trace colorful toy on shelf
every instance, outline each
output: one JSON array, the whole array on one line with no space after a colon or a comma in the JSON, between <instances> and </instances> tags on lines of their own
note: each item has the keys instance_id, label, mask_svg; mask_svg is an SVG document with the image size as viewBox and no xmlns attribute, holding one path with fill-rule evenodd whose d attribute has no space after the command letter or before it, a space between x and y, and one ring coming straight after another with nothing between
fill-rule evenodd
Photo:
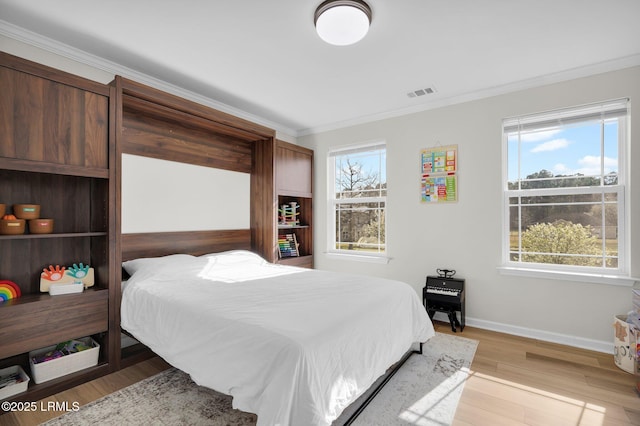
<instances>
[{"instance_id":1,"label":"colorful toy on shelf","mask_svg":"<svg viewBox=\"0 0 640 426\"><path fill-rule=\"evenodd\" d=\"M294 201L287 204L283 204L278 211L280 213L279 218L279 225L284 226L295 226L300 225L299 217L299 206L297 202Z\"/></svg>"},{"instance_id":2,"label":"colorful toy on shelf","mask_svg":"<svg viewBox=\"0 0 640 426\"><path fill-rule=\"evenodd\" d=\"M60 267L60 265L56 265L55 269L51 264L48 269L44 268L40 278L44 278L49 281L59 281L64 277L65 267Z\"/></svg>"},{"instance_id":3,"label":"colorful toy on shelf","mask_svg":"<svg viewBox=\"0 0 640 426\"><path fill-rule=\"evenodd\" d=\"M82 263L74 264L68 267L58 265L54 266L50 264L48 268L44 268L41 274L40 285L40 291L45 292L49 292L52 294L59 294L76 292L80 292L84 289L94 285L94 269ZM53 285L56 287L56 291L50 291Z\"/></svg>"},{"instance_id":4,"label":"colorful toy on shelf","mask_svg":"<svg viewBox=\"0 0 640 426\"><path fill-rule=\"evenodd\" d=\"M299 253L298 249L299 245L296 238L296 234L281 234L278 238L278 242L279 254L280 258L291 257L298 257Z\"/></svg>"},{"instance_id":5,"label":"colorful toy on shelf","mask_svg":"<svg viewBox=\"0 0 640 426\"><path fill-rule=\"evenodd\" d=\"M21 291L18 285L8 280L0 280L0 302L8 300L17 298L21 296Z\"/></svg>"}]
</instances>

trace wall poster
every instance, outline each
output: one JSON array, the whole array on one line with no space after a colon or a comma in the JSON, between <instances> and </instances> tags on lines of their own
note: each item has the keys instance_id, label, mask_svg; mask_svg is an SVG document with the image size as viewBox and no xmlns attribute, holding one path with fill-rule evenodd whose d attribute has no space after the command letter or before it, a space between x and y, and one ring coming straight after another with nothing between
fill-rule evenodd
<instances>
[{"instance_id":1,"label":"wall poster","mask_svg":"<svg viewBox=\"0 0 640 426\"><path fill-rule=\"evenodd\" d=\"M458 145L450 145L448 146L438 146L421 150L421 201L427 203L436 203L457 202Z\"/></svg>"}]
</instances>

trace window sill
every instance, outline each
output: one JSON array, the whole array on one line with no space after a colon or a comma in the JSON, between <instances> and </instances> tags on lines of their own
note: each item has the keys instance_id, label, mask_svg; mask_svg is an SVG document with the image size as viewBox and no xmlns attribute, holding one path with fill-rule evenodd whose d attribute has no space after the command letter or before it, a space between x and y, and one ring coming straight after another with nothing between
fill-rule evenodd
<instances>
[{"instance_id":1,"label":"window sill","mask_svg":"<svg viewBox=\"0 0 640 426\"><path fill-rule=\"evenodd\" d=\"M328 258L333 259L356 261L370 263L384 264L388 264L391 258L384 256L380 256L362 255L347 253L329 252L325 252L325 254Z\"/></svg>"},{"instance_id":2,"label":"window sill","mask_svg":"<svg viewBox=\"0 0 640 426\"><path fill-rule=\"evenodd\" d=\"M571 281L575 281L610 285L632 287L639 279L626 276L600 274L567 272L509 266L497 267L501 275L521 276L525 277L553 279Z\"/></svg>"}]
</instances>

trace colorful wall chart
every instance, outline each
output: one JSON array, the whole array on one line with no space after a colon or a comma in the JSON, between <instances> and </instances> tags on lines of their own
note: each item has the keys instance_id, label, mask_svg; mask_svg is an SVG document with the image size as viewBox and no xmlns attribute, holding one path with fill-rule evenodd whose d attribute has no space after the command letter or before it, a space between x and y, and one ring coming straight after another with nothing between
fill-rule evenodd
<instances>
[{"instance_id":1,"label":"colorful wall chart","mask_svg":"<svg viewBox=\"0 0 640 426\"><path fill-rule=\"evenodd\" d=\"M422 202L431 203L436 203L457 202L457 196L458 145L450 145L448 146L439 146L421 150L421 170L422 174L421 183L421 198Z\"/></svg>"}]
</instances>

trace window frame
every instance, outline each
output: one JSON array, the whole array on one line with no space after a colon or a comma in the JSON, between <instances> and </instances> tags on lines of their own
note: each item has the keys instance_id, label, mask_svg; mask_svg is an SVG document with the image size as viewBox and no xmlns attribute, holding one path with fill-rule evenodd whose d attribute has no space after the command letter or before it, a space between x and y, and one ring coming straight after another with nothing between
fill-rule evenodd
<instances>
[{"instance_id":1,"label":"window frame","mask_svg":"<svg viewBox=\"0 0 640 426\"><path fill-rule=\"evenodd\" d=\"M628 235L629 229L629 188L628 181L629 161L628 156L630 116L630 103L628 98L620 99L503 119L502 127L502 237L502 264L498 268L501 273L511 275L549 278L620 285L633 285L634 281L630 276L630 239ZM618 229L618 268L606 268L602 266L582 266L527 262L520 260L511 260L510 225L510 208L523 205L521 201L516 204L510 204L510 198L524 196L529 197L559 195L596 194L603 195L616 192L618 211L617 223ZM618 181L616 185L604 185L602 179L599 186L553 188L509 189L509 136L515 124L519 126L523 123L529 128L542 128L544 123L555 122L562 125L587 122L589 115L598 114L604 119L608 111L614 111L623 107L624 113L617 113L618 124ZM600 140L602 157L603 136ZM518 176L520 183L524 177ZM601 257L606 258L606 252Z\"/></svg>"},{"instance_id":2,"label":"window frame","mask_svg":"<svg viewBox=\"0 0 640 426\"><path fill-rule=\"evenodd\" d=\"M376 263L387 263L389 259L389 249L387 235L388 228L386 225L388 218L388 207L387 202L388 184L385 190L385 195L383 196L361 198L354 202L353 199L338 200L336 197L336 160L339 156L351 153L363 153L384 150L385 160L383 165L386 177L387 163L387 143L383 140L376 140L370 142L344 146L329 149L327 155L327 230L327 249L326 254L330 257ZM347 204L370 203L373 202L380 202L384 203L383 209L385 216L384 230L385 238L385 249L381 252L369 252L358 250L349 250L336 248L337 243L336 238L337 233L336 224L337 206L340 204Z\"/></svg>"}]
</instances>

